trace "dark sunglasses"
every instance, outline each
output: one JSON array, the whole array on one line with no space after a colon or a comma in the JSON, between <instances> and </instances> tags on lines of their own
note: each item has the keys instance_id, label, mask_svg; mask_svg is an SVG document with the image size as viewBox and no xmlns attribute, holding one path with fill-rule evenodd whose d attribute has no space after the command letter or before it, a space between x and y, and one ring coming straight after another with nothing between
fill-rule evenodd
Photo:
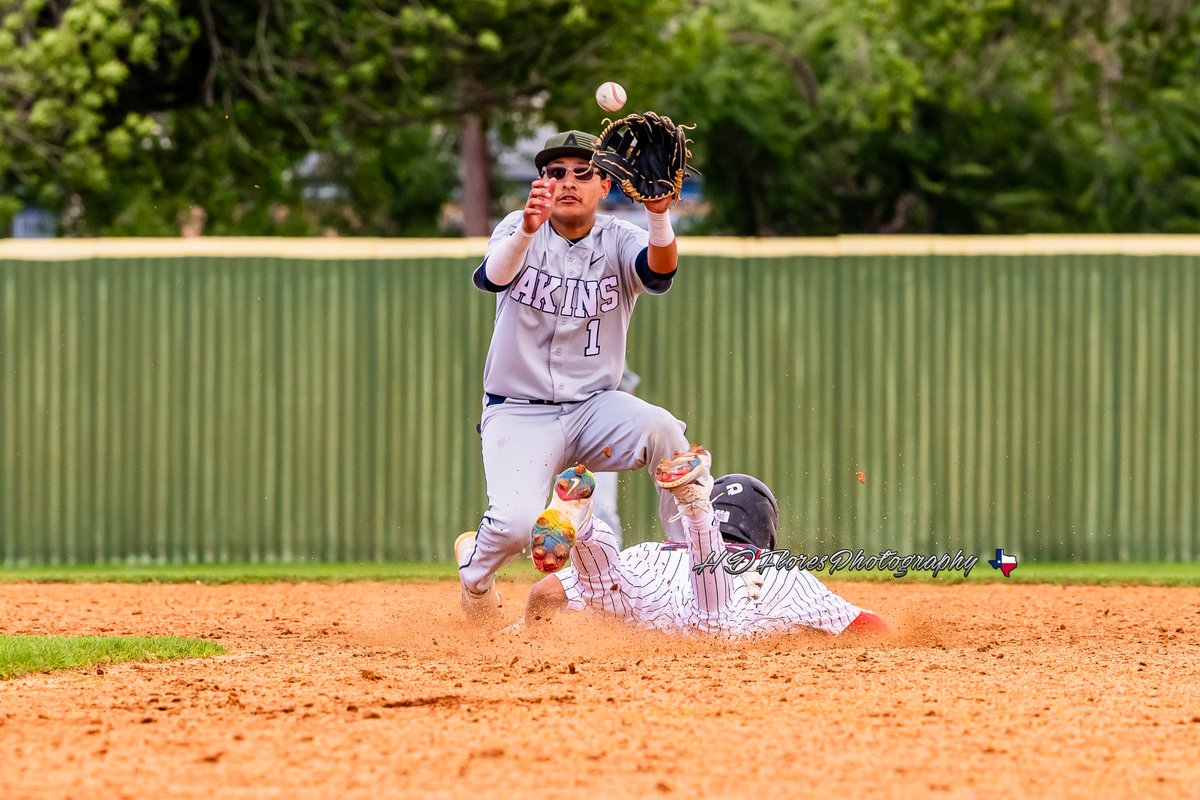
<instances>
[{"instance_id":1,"label":"dark sunglasses","mask_svg":"<svg viewBox=\"0 0 1200 800\"><path fill-rule=\"evenodd\" d=\"M570 167L558 166L543 167L542 176L556 180L563 180L569 171L573 174L576 179L580 181L590 181L597 172L596 167L593 165Z\"/></svg>"}]
</instances>

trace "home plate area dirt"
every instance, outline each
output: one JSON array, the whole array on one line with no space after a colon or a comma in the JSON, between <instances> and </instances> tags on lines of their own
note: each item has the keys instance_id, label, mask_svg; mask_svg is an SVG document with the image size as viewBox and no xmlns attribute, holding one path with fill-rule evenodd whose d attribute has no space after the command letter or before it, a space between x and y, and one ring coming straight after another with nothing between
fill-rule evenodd
<instances>
[{"instance_id":1,"label":"home plate area dirt","mask_svg":"<svg viewBox=\"0 0 1200 800\"><path fill-rule=\"evenodd\" d=\"M1197 797L1200 791L1200 589L988 585L830 584L834 591L893 620L900 634L885 643L805 635L734 644L637 632L579 615L562 616L539 632L513 636L467 628L457 608L457 583L189 585L0 585L0 629L13 634L176 635L216 639L229 650L225 657L179 662L133 663L36 675L0 682L0 798L244 797L601 797ZM529 585L507 582L505 615L513 619Z\"/></svg>"}]
</instances>

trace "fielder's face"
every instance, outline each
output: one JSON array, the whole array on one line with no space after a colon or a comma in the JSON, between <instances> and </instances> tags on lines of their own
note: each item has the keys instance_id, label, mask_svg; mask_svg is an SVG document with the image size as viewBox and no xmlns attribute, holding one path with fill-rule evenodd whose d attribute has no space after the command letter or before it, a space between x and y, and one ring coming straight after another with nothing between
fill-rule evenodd
<instances>
[{"instance_id":1,"label":"fielder's face","mask_svg":"<svg viewBox=\"0 0 1200 800\"><path fill-rule=\"evenodd\" d=\"M599 202L607 195L612 182L606 178L601 178L599 172L593 168L591 178L583 179L575 174L575 170L580 170L591 166L591 161L576 157L566 157L551 161L546 167L547 174L556 167L565 168L565 173L561 179L556 180L556 188L551 219L563 225L574 227L584 224L594 218Z\"/></svg>"}]
</instances>

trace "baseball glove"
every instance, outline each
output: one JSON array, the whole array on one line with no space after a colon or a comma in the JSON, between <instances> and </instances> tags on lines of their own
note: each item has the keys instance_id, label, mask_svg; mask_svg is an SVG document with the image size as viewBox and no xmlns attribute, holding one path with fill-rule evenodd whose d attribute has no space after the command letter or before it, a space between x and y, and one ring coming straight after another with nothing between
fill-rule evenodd
<instances>
[{"instance_id":1,"label":"baseball glove","mask_svg":"<svg viewBox=\"0 0 1200 800\"><path fill-rule=\"evenodd\" d=\"M627 197L639 203L671 197L674 203L679 199L685 174L693 171L686 163L691 156L685 132L696 126L676 125L670 118L648 111L643 114L632 114L608 123L598 140L592 162L613 180Z\"/></svg>"}]
</instances>

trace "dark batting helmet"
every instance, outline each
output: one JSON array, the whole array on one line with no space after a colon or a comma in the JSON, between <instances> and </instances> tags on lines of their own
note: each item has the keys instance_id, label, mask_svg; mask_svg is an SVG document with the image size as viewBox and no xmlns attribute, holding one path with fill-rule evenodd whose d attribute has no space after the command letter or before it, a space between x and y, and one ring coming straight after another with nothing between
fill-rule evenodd
<instances>
[{"instance_id":1,"label":"dark batting helmet","mask_svg":"<svg viewBox=\"0 0 1200 800\"><path fill-rule=\"evenodd\" d=\"M761 480L747 474L727 474L716 479L713 488L713 506L722 536L726 541L744 543L760 549L771 550L775 549L778 524L778 504L772 492Z\"/></svg>"}]
</instances>

